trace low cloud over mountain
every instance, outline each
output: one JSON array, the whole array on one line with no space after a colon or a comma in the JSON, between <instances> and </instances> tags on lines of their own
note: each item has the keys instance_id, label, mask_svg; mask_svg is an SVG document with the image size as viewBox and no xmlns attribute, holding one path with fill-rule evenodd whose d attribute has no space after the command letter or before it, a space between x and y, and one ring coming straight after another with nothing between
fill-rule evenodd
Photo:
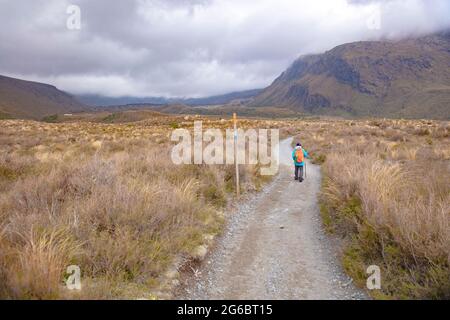
<instances>
[{"instance_id":1,"label":"low cloud over mountain","mask_svg":"<svg viewBox=\"0 0 450 320\"><path fill-rule=\"evenodd\" d=\"M322 52L340 44L360 40L373 40L426 34L450 27L450 4L447 0L373 1L320 0L314 1L286 0L282 1L269 0L255 1L227 0L166 1L158 0L122 1L54 0L0 0L0 74L49 83L74 94L96 94L115 97L122 96L136 96L199 97L234 91L265 87L299 55ZM66 11L70 3L81 8L81 30L69 30L66 26L68 15Z\"/></svg>"}]
</instances>

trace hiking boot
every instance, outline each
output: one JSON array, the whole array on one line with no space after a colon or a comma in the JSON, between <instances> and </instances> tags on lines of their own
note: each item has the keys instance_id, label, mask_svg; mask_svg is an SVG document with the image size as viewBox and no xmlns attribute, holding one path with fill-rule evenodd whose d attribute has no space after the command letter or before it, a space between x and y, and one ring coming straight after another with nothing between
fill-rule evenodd
<instances>
[{"instance_id":1,"label":"hiking boot","mask_svg":"<svg viewBox=\"0 0 450 320\"><path fill-rule=\"evenodd\" d=\"M299 179L296 177L293 179L297 181Z\"/></svg>"}]
</instances>

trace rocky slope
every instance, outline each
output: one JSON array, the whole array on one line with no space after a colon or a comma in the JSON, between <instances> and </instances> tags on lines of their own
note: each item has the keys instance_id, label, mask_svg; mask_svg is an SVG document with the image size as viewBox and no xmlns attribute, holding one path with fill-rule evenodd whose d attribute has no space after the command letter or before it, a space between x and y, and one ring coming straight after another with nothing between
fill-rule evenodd
<instances>
[{"instance_id":1,"label":"rocky slope","mask_svg":"<svg viewBox=\"0 0 450 320\"><path fill-rule=\"evenodd\" d=\"M396 41L357 42L339 46L323 54L300 57L271 85L255 98L250 106L272 106L287 107L308 113L353 116L387 116L415 118L431 118L450 119L450 33L442 33L419 38Z\"/></svg>"}]
</instances>

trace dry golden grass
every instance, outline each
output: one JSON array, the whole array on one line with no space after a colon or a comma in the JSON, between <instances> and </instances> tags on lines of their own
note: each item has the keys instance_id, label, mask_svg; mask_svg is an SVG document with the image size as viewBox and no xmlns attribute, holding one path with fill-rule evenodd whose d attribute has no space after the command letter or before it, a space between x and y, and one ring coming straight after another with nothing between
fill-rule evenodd
<instances>
[{"instance_id":1,"label":"dry golden grass","mask_svg":"<svg viewBox=\"0 0 450 320\"><path fill-rule=\"evenodd\" d=\"M350 240L343 258L344 266L361 284L365 284L365 268L373 263L382 267L384 281L382 291L373 293L376 298L450 298L450 292L450 145L450 126L449 122L392 120L372 121L319 121L301 124L304 128L301 138L316 158L326 159L323 168L326 177L324 181L322 210L327 227Z\"/></svg>"},{"instance_id":2,"label":"dry golden grass","mask_svg":"<svg viewBox=\"0 0 450 320\"><path fill-rule=\"evenodd\" d=\"M192 127L194 120L203 120L204 127L213 126L219 128L230 127L230 121L196 117L176 117L162 116L134 123L108 124L81 122L50 124L27 121L0 121L0 298L25 299L87 298L93 299L120 298L165 297L170 290L164 275L180 258L185 261L194 258L196 249L205 243L207 236L219 233L223 223L223 211L229 199L233 197L233 166L174 166L170 158L171 146L169 135L174 127ZM81 267L83 291L70 293L64 286L65 270L71 265L77 265ZM243 191L257 190L264 181L257 173L255 167L247 166L240 171ZM241 121L241 126L270 127L270 122Z\"/></svg>"},{"instance_id":3,"label":"dry golden grass","mask_svg":"<svg viewBox=\"0 0 450 320\"><path fill-rule=\"evenodd\" d=\"M224 209L234 190L233 168L225 166L176 166L171 163L169 134L176 127L192 128L194 120L203 120L204 127L229 128L231 123L219 118L159 116L133 123L104 124L94 115L92 119L72 119L70 123L48 124L29 121L0 120L0 297L26 299L81 298L85 299L163 297L172 289L164 276L178 260L187 261L194 258L196 249L221 230ZM299 138L318 163L324 163L325 180L323 185L322 210L327 228L349 239L342 260L346 269L362 285L367 265L378 264L383 270L383 291L373 296L386 298L445 298L449 298L450 214L450 126L449 122L395 120L355 121L310 119L294 121L274 121L242 120L239 126L257 128L283 128L282 137L300 133ZM64 286L66 267L73 264L81 266L83 291L70 293ZM258 176L256 167L247 166L241 170L242 187L247 191L258 190L264 180Z\"/></svg>"}]
</instances>

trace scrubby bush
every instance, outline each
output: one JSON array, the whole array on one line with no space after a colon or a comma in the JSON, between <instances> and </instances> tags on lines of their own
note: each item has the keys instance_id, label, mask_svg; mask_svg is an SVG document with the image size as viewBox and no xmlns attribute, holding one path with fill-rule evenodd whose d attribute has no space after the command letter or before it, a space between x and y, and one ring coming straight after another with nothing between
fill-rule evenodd
<instances>
[{"instance_id":1,"label":"scrubby bush","mask_svg":"<svg viewBox=\"0 0 450 320\"><path fill-rule=\"evenodd\" d=\"M177 258L189 259L197 247L203 244L205 235L220 233L224 221L222 211L233 194L227 186L232 178L228 174L233 168L225 166L175 166L170 159L171 147L167 138L171 125L125 124L110 125L90 123L52 124L18 122L4 122L0 135L0 297L19 299L94 298L141 297L164 286L164 274ZM78 294L69 292L64 285L66 267L79 264L82 272L83 290ZM241 175L243 191L255 189L254 182L258 181L252 168L242 168Z\"/></svg>"},{"instance_id":2,"label":"scrubby bush","mask_svg":"<svg viewBox=\"0 0 450 320\"><path fill-rule=\"evenodd\" d=\"M450 144L443 134L448 124L443 123L412 121L378 120L369 122L369 127L362 121L352 121L352 126L346 125L344 121L327 134L322 134L319 140L317 133L322 132L319 126L310 127L310 134L305 136L305 143L314 147L314 153L326 154L323 170L325 176L322 188L321 205L322 219L327 230L346 238L346 244L342 258L345 269L361 286L365 285L365 269L370 265L379 265L382 269L382 291L372 293L375 298L450 298L450 183L450 172L448 164L450 153ZM372 135L374 128L394 128Z\"/></svg>"}]
</instances>

